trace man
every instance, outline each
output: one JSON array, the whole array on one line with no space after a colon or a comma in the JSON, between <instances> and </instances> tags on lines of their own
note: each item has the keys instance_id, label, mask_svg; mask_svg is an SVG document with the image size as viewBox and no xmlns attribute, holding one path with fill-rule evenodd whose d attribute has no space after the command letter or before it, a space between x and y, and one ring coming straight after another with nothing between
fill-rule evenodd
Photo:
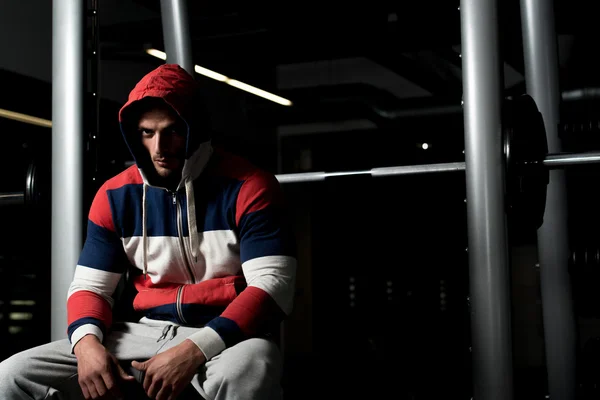
<instances>
[{"instance_id":1,"label":"man","mask_svg":"<svg viewBox=\"0 0 600 400\"><path fill-rule=\"evenodd\" d=\"M135 87L119 114L123 135L136 164L104 183L97 193L90 208L87 236L67 297L68 338L27 350L0 363L0 399L120 398L125 393L120 389L139 383L148 397L161 400L174 399L180 394L191 390L206 399L274 399L280 396L281 361L277 346L268 336L292 310L296 262L293 242L286 221L281 191L274 176L229 153L212 147L206 119L199 106L197 86L193 78L178 65L165 64L146 75ZM136 289L133 308L140 317L133 322L112 323L113 295L128 267L129 277Z\"/></svg>"}]
</instances>

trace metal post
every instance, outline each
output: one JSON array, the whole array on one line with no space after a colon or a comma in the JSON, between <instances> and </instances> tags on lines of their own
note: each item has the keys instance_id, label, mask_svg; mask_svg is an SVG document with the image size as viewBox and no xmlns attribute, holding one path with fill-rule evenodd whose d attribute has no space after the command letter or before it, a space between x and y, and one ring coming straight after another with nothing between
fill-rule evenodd
<instances>
[{"instance_id":1,"label":"metal post","mask_svg":"<svg viewBox=\"0 0 600 400\"><path fill-rule=\"evenodd\" d=\"M178 64L193 76L194 74L194 65L192 55L189 28L187 5L186 0L161 0L161 15L163 31L163 37L167 58L167 62Z\"/></svg>"},{"instance_id":2,"label":"metal post","mask_svg":"<svg viewBox=\"0 0 600 400\"><path fill-rule=\"evenodd\" d=\"M82 212L82 186L84 139L83 125L84 81L84 51L85 2L68 0L53 0L52 21L53 39L52 48L52 154L51 262L51 340L66 338L67 334L66 298L82 246L83 227Z\"/></svg>"},{"instance_id":3,"label":"metal post","mask_svg":"<svg viewBox=\"0 0 600 400\"><path fill-rule=\"evenodd\" d=\"M508 253L504 194L504 164L502 146L502 130L501 107L502 103L501 66L498 38L498 16L496 0L460 0L463 77L467 211L470 288L473 377L473 399L478 400L508 400L513 398L512 352Z\"/></svg>"},{"instance_id":4,"label":"metal post","mask_svg":"<svg viewBox=\"0 0 600 400\"><path fill-rule=\"evenodd\" d=\"M576 332L568 269L569 254L567 232L567 205L565 186L565 171L553 169L550 173L550 180L547 190L547 199L543 224L538 231L538 255L540 267L541 288L549 394L551 399L569 400L575 398L576 390ZM553 5L552 0L521 0L521 10L525 72L527 91L534 99L544 119L549 152L561 152L561 147L558 130L560 98L558 70L557 43Z\"/></svg>"}]
</instances>

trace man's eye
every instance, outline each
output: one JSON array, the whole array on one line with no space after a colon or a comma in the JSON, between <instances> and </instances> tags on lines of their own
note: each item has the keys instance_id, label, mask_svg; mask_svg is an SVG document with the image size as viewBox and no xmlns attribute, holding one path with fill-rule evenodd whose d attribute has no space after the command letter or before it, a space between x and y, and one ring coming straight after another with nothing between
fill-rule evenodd
<instances>
[{"instance_id":1,"label":"man's eye","mask_svg":"<svg viewBox=\"0 0 600 400\"><path fill-rule=\"evenodd\" d=\"M153 133L153 131L148 129L141 129L141 133L144 135L152 135Z\"/></svg>"}]
</instances>

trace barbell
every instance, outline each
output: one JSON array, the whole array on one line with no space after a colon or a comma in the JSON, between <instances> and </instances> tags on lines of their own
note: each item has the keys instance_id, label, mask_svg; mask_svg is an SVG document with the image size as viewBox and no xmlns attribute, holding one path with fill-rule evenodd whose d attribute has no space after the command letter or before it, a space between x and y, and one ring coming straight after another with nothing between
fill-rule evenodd
<instances>
[{"instance_id":1,"label":"barbell","mask_svg":"<svg viewBox=\"0 0 600 400\"><path fill-rule=\"evenodd\" d=\"M531 96L525 94L514 98L504 100L502 108L502 140L503 148L497 150L503 153L505 171L507 212L523 227L529 226L538 229L542 224L545 210L547 186L549 182L549 171L567 166L600 163L600 152L568 153L549 154L546 133L543 118ZM342 176L367 175L378 177L466 171L466 162L457 162L411 165L404 165L351 171L329 172L314 172L283 174L275 175L281 184L289 184L301 182L316 182Z\"/></svg>"},{"instance_id":2,"label":"barbell","mask_svg":"<svg viewBox=\"0 0 600 400\"><path fill-rule=\"evenodd\" d=\"M0 206L18 206L27 205L34 206L39 204L47 197L49 198L48 176L44 174L38 165L38 161L34 159L28 165L25 175L25 182L23 191L15 192L0 192Z\"/></svg>"}]
</instances>

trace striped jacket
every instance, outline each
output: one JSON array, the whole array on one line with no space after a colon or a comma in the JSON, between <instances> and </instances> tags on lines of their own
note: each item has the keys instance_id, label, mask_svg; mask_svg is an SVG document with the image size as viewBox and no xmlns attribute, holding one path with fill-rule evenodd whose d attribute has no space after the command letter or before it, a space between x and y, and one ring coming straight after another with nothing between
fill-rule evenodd
<instances>
[{"instance_id":1,"label":"striped jacket","mask_svg":"<svg viewBox=\"0 0 600 400\"><path fill-rule=\"evenodd\" d=\"M209 139L189 148L178 189L173 191L154 185L149 180L151 166L142 162L143 156L124 123L127 107L146 96L161 97L176 110L188 125L188 143L194 143L193 109L188 88L194 80L177 65L164 64L144 77L133 90L120 115L124 137L136 161L134 165L104 183L96 194L89 212L87 235L68 295L68 336L73 346L85 335L94 334L102 341L112 322L112 297L125 269L133 267L136 293L133 308L149 319L166 320L183 325L204 327L190 337L209 359L243 339L261 334L279 323L292 310L296 268L293 239L286 221L281 187L273 175L232 154L212 147Z\"/></svg>"}]
</instances>

